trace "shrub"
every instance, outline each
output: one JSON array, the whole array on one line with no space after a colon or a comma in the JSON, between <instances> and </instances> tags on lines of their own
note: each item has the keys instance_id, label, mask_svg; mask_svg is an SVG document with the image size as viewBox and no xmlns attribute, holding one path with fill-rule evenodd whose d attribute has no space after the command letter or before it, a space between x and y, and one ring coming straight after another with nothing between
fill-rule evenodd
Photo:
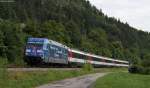
<instances>
[{"instance_id":1,"label":"shrub","mask_svg":"<svg viewBox=\"0 0 150 88\"><path fill-rule=\"evenodd\" d=\"M83 71L93 71L93 66L91 64L87 63L85 63L82 68Z\"/></svg>"},{"instance_id":2,"label":"shrub","mask_svg":"<svg viewBox=\"0 0 150 88\"><path fill-rule=\"evenodd\" d=\"M7 70L6 69L7 59L0 57L0 85L3 86L3 81L7 81Z\"/></svg>"},{"instance_id":3,"label":"shrub","mask_svg":"<svg viewBox=\"0 0 150 88\"><path fill-rule=\"evenodd\" d=\"M150 74L150 54L145 54L140 64L141 65L134 65L129 67L129 72L131 73L135 73L146 74Z\"/></svg>"},{"instance_id":4,"label":"shrub","mask_svg":"<svg viewBox=\"0 0 150 88\"><path fill-rule=\"evenodd\" d=\"M146 75L150 74L150 67L146 67L146 68L143 67L140 72L142 74L148 74Z\"/></svg>"},{"instance_id":5,"label":"shrub","mask_svg":"<svg viewBox=\"0 0 150 88\"><path fill-rule=\"evenodd\" d=\"M130 66L128 70L130 73L141 73L142 69L142 67L137 65L132 65L134 66Z\"/></svg>"},{"instance_id":6,"label":"shrub","mask_svg":"<svg viewBox=\"0 0 150 88\"><path fill-rule=\"evenodd\" d=\"M135 65L134 66L130 66L128 70L129 70L130 73L135 73L144 74L148 74L146 75L150 74L150 67L146 67Z\"/></svg>"}]
</instances>

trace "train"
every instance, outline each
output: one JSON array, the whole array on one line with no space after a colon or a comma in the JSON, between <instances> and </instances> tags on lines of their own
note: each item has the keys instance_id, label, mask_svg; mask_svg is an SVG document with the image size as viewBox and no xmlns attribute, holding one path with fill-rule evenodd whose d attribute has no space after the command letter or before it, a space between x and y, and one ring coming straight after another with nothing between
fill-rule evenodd
<instances>
[{"instance_id":1,"label":"train","mask_svg":"<svg viewBox=\"0 0 150 88\"><path fill-rule=\"evenodd\" d=\"M25 60L28 64L33 65L33 64L37 64L37 65L42 63L49 64L65 65L68 66L83 66L83 64L88 63L94 66L95 67L101 67L105 66L112 67L127 67L129 66L129 62L128 61L120 60L115 59L98 55L93 54L82 51L76 49L70 48L65 45L55 41L51 40L47 38L28 38L25 48Z\"/></svg>"}]
</instances>

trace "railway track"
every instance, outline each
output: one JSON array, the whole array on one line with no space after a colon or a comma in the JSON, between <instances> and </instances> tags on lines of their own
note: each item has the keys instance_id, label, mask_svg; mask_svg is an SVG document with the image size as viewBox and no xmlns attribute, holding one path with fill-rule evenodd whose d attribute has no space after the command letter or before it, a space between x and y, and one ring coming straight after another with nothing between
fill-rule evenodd
<instances>
[{"instance_id":1,"label":"railway track","mask_svg":"<svg viewBox=\"0 0 150 88\"><path fill-rule=\"evenodd\" d=\"M38 68L32 68L34 67L31 68L27 67L25 68L7 68L7 71L23 71L27 72L34 71L44 71L57 70L67 71L72 70L80 70L83 68L51 68L53 67L49 68L42 68L38 67L40 68L36 67ZM106 72L115 71L119 71L117 70L121 71L126 68L120 68L122 69L116 68L94 68L94 71L97 72Z\"/></svg>"},{"instance_id":2,"label":"railway track","mask_svg":"<svg viewBox=\"0 0 150 88\"><path fill-rule=\"evenodd\" d=\"M8 71L42 71L55 70L80 70L82 68L7 68Z\"/></svg>"}]
</instances>

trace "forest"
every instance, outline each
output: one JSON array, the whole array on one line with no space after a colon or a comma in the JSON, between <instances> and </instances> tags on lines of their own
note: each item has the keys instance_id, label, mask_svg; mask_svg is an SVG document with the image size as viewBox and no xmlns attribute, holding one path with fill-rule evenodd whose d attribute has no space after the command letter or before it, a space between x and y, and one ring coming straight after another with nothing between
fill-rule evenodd
<instances>
[{"instance_id":1,"label":"forest","mask_svg":"<svg viewBox=\"0 0 150 88\"><path fill-rule=\"evenodd\" d=\"M68 46L69 47L103 56L110 57L116 59L128 60L133 64L141 64L146 62L148 63L144 65L150 66L150 33L142 31L130 26L128 23L124 23L117 19L113 17L109 17L103 13L101 9L97 9L95 6L91 5L89 1L85 0L14 0L14 2L7 2L9 3L0 2L0 57L6 58L10 64L24 64L23 58L24 54L24 48L28 37L43 37L51 39L59 42Z\"/></svg>"}]
</instances>

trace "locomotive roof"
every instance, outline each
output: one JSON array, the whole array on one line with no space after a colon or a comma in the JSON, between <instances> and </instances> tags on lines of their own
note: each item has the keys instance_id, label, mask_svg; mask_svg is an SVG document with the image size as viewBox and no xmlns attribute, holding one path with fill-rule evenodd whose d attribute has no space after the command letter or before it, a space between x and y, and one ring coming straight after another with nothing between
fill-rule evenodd
<instances>
[{"instance_id":1,"label":"locomotive roof","mask_svg":"<svg viewBox=\"0 0 150 88\"><path fill-rule=\"evenodd\" d=\"M28 38L28 43L45 43L43 42L48 43L49 41L49 43L60 47L67 48L68 48L68 47L58 42L51 40L50 40L46 38Z\"/></svg>"},{"instance_id":2,"label":"locomotive roof","mask_svg":"<svg viewBox=\"0 0 150 88\"><path fill-rule=\"evenodd\" d=\"M43 43L46 42L44 41L48 39L45 38L28 38L28 41L26 42L31 43Z\"/></svg>"},{"instance_id":3,"label":"locomotive roof","mask_svg":"<svg viewBox=\"0 0 150 88\"><path fill-rule=\"evenodd\" d=\"M56 45L64 48L69 48L67 46L55 41L51 40L49 40L50 44Z\"/></svg>"}]
</instances>

